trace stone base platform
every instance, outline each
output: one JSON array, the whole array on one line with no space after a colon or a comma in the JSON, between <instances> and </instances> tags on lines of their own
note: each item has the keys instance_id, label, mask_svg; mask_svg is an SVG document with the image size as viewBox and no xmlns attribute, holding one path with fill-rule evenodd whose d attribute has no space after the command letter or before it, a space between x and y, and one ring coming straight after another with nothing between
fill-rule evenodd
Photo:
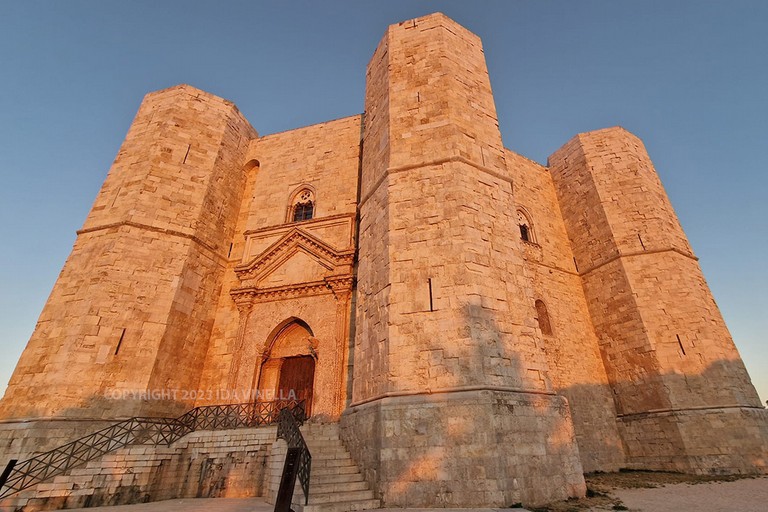
<instances>
[{"instance_id":1,"label":"stone base platform","mask_svg":"<svg viewBox=\"0 0 768 512\"><path fill-rule=\"evenodd\" d=\"M735 406L731 407L711 407L685 410L652 412L619 418L619 426L627 451L629 467L633 469L664 470L698 474L768 474L768 409Z\"/></svg>"},{"instance_id":2,"label":"stone base platform","mask_svg":"<svg viewBox=\"0 0 768 512\"><path fill-rule=\"evenodd\" d=\"M567 401L561 396L490 389L464 389L402 396L389 396L348 408L341 418L341 437L369 482L374 482L376 494L384 507L410 508L508 507L515 503L535 505L584 495L586 489Z\"/></svg>"}]
</instances>

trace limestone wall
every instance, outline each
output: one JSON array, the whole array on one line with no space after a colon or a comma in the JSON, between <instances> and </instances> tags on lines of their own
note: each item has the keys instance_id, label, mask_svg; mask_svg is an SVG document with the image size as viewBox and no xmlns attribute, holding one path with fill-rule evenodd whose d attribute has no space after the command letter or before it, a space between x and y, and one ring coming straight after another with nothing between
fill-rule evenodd
<instances>
[{"instance_id":1,"label":"limestone wall","mask_svg":"<svg viewBox=\"0 0 768 512\"><path fill-rule=\"evenodd\" d=\"M542 337L536 326L533 289L524 264L515 216L512 179L507 168L482 48L478 37L439 13L390 26L368 66L361 183L359 260L352 405L342 418L342 434L353 456L372 479L385 506L505 506L518 495L535 504L583 492L581 468L567 404L552 391ZM558 450L549 450L542 439L558 439ZM527 439L524 447L511 446L514 438ZM537 491L520 479L536 480ZM526 425L535 423L537 432L531 432Z\"/></svg>"},{"instance_id":2,"label":"limestone wall","mask_svg":"<svg viewBox=\"0 0 768 512\"><path fill-rule=\"evenodd\" d=\"M555 391L567 398L570 405L582 464L586 472L617 470L624 462L623 448L616 424L616 413L610 388L579 276L575 269L572 252L548 169L508 150L505 161L513 177L516 208L522 208L529 217L531 242L522 244L525 267L534 291L534 299L542 300L546 306L552 330L551 334L543 334L543 345Z\"/></svg>"},{"instance_id":3,"label":"limestone wall","mask_svg":"<svg viewBox=\"0 0 768 512\"><path fill-rule=\"evenodd\" d=\"M620 425L629 450L629 462L643 461L651 468L683 469L689 471L715 471L718 465L706 463L728 453L728 466L746 471L765 471L764 455L768 447L764 434L766 416L717 307L652 164L640 140L619 127L578 135L549 158L555 187L607 371L615 396ZM724 432L720 417L732 419L739 416L715 412L733 408L755 409L740 425ZM718 443L703 433L719 430L725 435ZM691 411L708 410L707 415ZM699 426L691 429L691 420Z\"/></svg>"},{"instance_id":4,"label":"limestone wall","mask_svg":"<svg viewBox=\"0 0 768 512\"><path fill-rule=\"evenodd\" d=\"M391 26L369 65L367 91L362 179L356 356L353 402L365 400L387 392L482 384L548 391L546 364L536 336L532 299L524 277L515 222L511 181L505 165L489 82L479 39L440 14Z\"/></svg>"},{"instance_id":5,"label":"limestone wall","mask_svg":"<svg viewBox=\"0 0 768 512\"><path fill-rule=\"evenodd\" d=\"M219 305L200 387L205 394L197 404L248 401L241 392L256 389L261 364L279 327L291 319L299 319L308 325L313 335L311 352L307 342L301 353L316 355L314 414L338 418L346 399L346 368L350 333L349 329L356 228L357 187L360 155L360 115L254 139L244 160L251 163L224 284L218 301ZM302 187L308 187L314 193L315 209L312 220L295 222L290 218L291 196Z\"/></svg>"},{"instance_id":6,"label":"limestone wall","mask_svg":"<svg viewBox=\"0 0 768 512\"><path fill-rule=\"evenodd\" d=\"M0 423L0 466L4 468L11 459L24 460L39 453L53 449L107 427L115 422L107 419L102 421L83 419L53 419L48 420L10 421Z\"/></svg>"},{"instance_id":7,"label":"limestone wall","mask_svg":"<svg viewBox=\"0 0 768 512\"><path fill-rule=\"evenodd\" d=\"M226 255L244 183L242 162L248 142L256 134L231 103L188 86L179 86L146 96L43 311L36 328L18 364L0 407L1 418L45 417L50 416L105 418L143 414L176 415L193 403L178 396L165 400L113 399L121 391L156 389L196 389L213 319L212 299L219 293Z\"/></svg>"}]
</instances>

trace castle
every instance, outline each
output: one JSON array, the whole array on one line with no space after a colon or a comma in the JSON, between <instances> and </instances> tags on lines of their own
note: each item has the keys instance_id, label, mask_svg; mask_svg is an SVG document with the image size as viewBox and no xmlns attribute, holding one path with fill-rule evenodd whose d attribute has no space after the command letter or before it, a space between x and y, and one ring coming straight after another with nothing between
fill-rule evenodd
<instances>
[{"instance_id":1,"label":"castle","mask_svg":"<svg viewBox=\"0 0 768 512\"><path fill-rule=\"evenodd\" d=\"M115 420L132 416L176 416L197 405L262 400L288 392L308 401L313 422L338 423L340 438L384 506L507 506L514 502L537 503L584 494L583 472L638 468L703 473L765 473L768 462L768 420L678 220L640 139L618 126L574 136L542 166L503 147L480 38L440 13L390 26L368 65L364 114L261 137L232 103L184 84L146 95L48 300L0 405L0 451L7 457L41 450Z\"/></svg>"}]
</instances>

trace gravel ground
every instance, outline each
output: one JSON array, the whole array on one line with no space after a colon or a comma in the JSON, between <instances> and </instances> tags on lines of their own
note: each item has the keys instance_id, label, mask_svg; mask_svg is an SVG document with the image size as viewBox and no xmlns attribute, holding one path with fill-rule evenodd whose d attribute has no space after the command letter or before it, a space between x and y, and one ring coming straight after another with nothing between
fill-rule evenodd
<instances>
[{"instance_id":1,"label":"gravel ground","mask_svg":"<svg viewBox=\"0 0 768 512\"><path fill-rule=\"evenodd\" d=\"M615 489L610 493L619 498L630 511L646 512L768 512L768 477L745 479L729 482L715 482L695 484L677 484L649 489Z\"/></svg>"},{"instance_id":2,"label":"gravel ground","mask_svg":"<svg viewBox=\"0 0 768 512\"><path fill-rule=\"evenodd\" d=\"M706 481L706 477L699 477L666 473L644 472L630 472L587 476L587 481L591 488L599 490L594 497L580 500L570 500L532 509L537 511L566 512L600 512L618 510L628 510L635 512L768 512L768 477L747 478L730 481ZM180 499L141 504L83 509L72 509L68 512L272 512L273 507L260 498L243 499ZM428 509L385 509L378 512L428 512ZM474 509L478 512L497 512L501 509ZM468 512L473 509L463 509L460 512Z\"/></svg>"},{"instance_id":3,"label":"gravel ground","mask_svg":"<svg viewBox=\"0 0 768 512\"><path fill-rule=\"evenodd\" d=\"M249 498L237 499L233 498L199 499L177 499L139 504L75 509L68 509L68 512L270 512L274 511L274 506L268 504L261 498Z\"/></svg>"}]
</instances>

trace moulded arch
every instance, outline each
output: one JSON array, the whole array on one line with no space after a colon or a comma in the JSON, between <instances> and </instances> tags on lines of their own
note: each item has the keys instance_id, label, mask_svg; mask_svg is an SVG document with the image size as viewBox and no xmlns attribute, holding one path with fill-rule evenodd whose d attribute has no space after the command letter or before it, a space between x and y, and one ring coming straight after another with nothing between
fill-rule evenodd
<instances>
[{"instance_id":1,"label":"moulded arch","mask_svg":"<svg viewBox=\"0 0 768 512\"><path fill-rule=\"evenodd\" d=\"M516 210L516 219L520 232L520 236L522 240L533 243L536 243L536 238L534 226L530 213L523 206L518 206Z\"/></svg>"},{"instance_id":2,"label":"moulded arch","mask_svg":"<svg viewBox=\"0 0 768 512\"><path fill-rule=\"evenodd\" d=\"M251 171L255 168L259 168L260 164L259 160L255 159L251 159L243 166L243 170L247 173Z\"/></svg>"},{"instance_id":3,"label":"moulded arch","mask_svg":"<svg viewBox=\"0 0 768 512\"><path fill-rule=\"evenodd\" d=\"M297 317L292 316L279 323L270 333L267 337L264 353L266 357L271 353L276 343L284 332L293 325L297 325L305 329L311 337L314 337L314 333L308 323Z\"/></svg>"},{"instance_id":4,"label":"moulded arch","mask_svg":"<svg viewBox=\"0 0 768 512\"><path fill-rule=\"evenodd\" d=\"M316 213L317 199L317 195L315 187L310 184L305 183L296 188L289 196L286 219L287 222L295 222L294 215L295 208L300 205L310 202L312 213L311 217L314 217Z\"/></svg>"},{"instance_id":5,"label":"moulded arch","mask_svg":"<svg viewBox=\"0 0 768 512\"><path fill-rule=\"evenodd\" d=\"M277 325L269 335L258 373L258 378L255 382L261 400L284 399L296 399L304 401L306 414L311 414L316 374L317 354L315 350L313 332L307 323L297 317L290 317Z\"/></svg>"}]
</instances>

